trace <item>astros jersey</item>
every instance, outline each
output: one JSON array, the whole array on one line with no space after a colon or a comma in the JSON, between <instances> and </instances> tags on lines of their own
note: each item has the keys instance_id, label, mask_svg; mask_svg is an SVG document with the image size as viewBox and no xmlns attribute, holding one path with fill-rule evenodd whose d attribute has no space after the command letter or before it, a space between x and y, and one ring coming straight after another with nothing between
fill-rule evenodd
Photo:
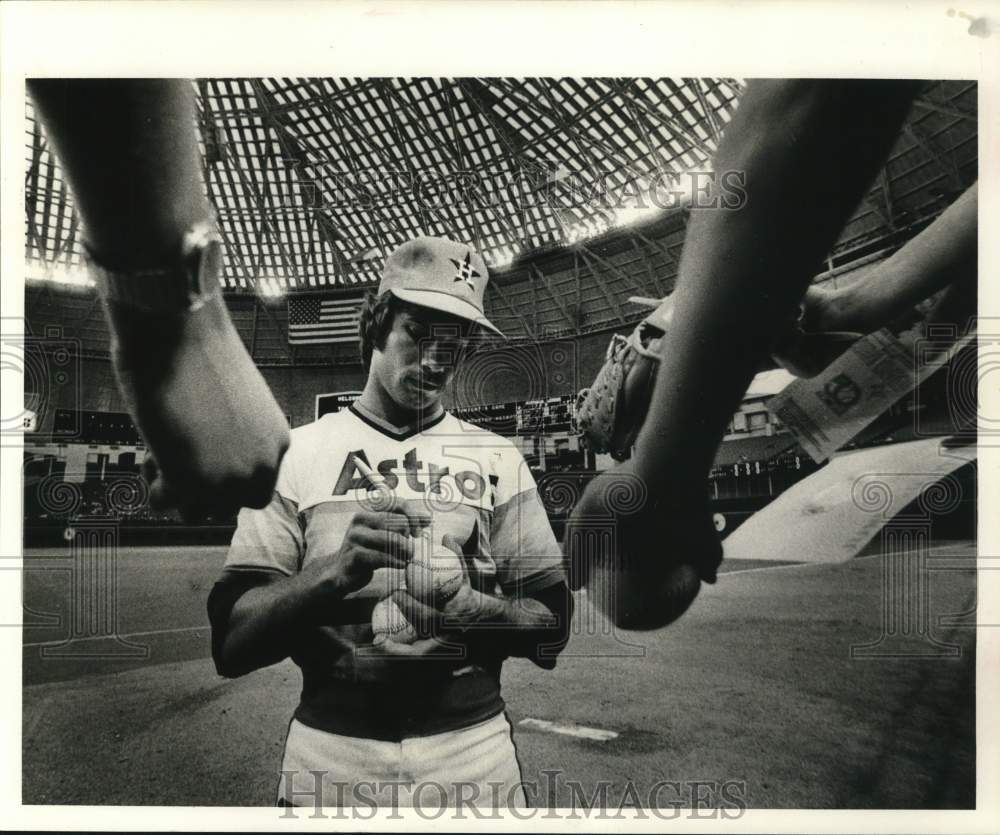
<instances>
[{"instance_id":1,"label":"astros jersey","mask_svg":"<svg viewBox=\"0 0 1000 835\"><path fill-rule=\"evenodd\" d=\"M509 440L471 425L446 412L430 422L410 427L392 427L357 405L292 431L292 443L281 465L275 496L266 509L242 509L226 562L227 571L263 570L290 576L312 561L330 559L339 549L354 513L372 507L372 494L357 461L380 474L385 484L400 500L414 503L430 514L433 543L459 545L474 589L490 594L520 597L563 580L560 552L525 460ZM378 569L369 585L333 605L328 624L311 628L291 657L303 670L303 692L296 719L331 733L393 739L409 733L431 733L474 724L504 709L499 690L500 658L471 657L466 651L450 662L387 658L371 652L371 612L377 601L405 583L401 569Z\"/></svg>"}]
</instances>

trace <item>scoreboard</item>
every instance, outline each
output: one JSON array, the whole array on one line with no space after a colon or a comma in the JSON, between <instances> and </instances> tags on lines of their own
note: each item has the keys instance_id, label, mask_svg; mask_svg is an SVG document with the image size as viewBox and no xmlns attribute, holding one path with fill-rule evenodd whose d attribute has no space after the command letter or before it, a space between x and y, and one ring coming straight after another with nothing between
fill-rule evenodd
<instances>
[{"instance_id":1,"label":"scoreboard","mask_svg":"<svg viewBox=\"0 0 1000 835\"><path fill-rule=\"evenodd\" d=\"M572 420L575 414L575 396L568 395L545 399L467 407L459 407L449 410L456 416L482 428L507 436L570 432Z\"/></svg>"},{"instance_id":2,"label":"scoreboard","mask_svg":"<svg viewBox=\"0 0 1000 835\"><path fill-rule=\"evenodd\" d=\"M508 403L492 404L468 407L455 407L448 410L453 414L463 420L494 433L505 436L515 434L517 425L517 404L508 401Z\"/></svg>"}]
</instances>

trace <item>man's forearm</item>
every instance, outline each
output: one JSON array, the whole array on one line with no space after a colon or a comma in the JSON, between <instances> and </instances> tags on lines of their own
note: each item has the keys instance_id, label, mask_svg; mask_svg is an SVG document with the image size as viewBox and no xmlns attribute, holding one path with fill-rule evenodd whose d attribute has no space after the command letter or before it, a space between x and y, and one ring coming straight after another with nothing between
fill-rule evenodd
<instances>
[{"instance_id":1,"label":"man's forearm","mask_svg":"<svg viewBox=\"0 0 1000 835\"><path fill-rule=\"evenodd\" d=\"M301 630L313 624L315 618L314 589L302 574L250 587L240 595L226 612L224 602L214 605L211 597L209 605L214 635L213 653L218 671L228 677L238 676L281 661L288 656Z\"/></svg>"},{"instance_id":2,"label":"man's forearm","mask_svg":"<svg viewBox=\"0 0 1000 835\"><path fill-rule=\"evenodd\" d=\"M326 625L355 622L357 613L344 599L352 588L344 578L337 578L323 571L323 566L315 563L297 574L268 582L258 583L240 594L227 611L225 605L217 606L212 619L213 631L218 633L213 644L213 653L220 673L229 676L237 676L283 660L300 641L299 637L303 631Z\"/></svg>"},{"instance_id":3,"label":"man's forearm","mask_svg":"<svg viewBox=\"0 0 1000 835\"><path fill-rule=\"evenodd\" d=\"M212 212L204 193L196 133L194 92L190 81L177 79L32 79L27 85L66 172L85 223L86 241L103 262L122 270L160 265L176 254L183 234L192 224L212 218Z\"/></svg>"},{"instance_id":4,"label":"man's forearm","mask_svg":"<svg viewBox=\"0 0 1000 835\"><path fill-rule=\"evenodd\" d=\"M554 657L567 642L573 607L572 596L565 584L557 584L538 596L508 598L473 592L470 601L471 625L467 627L466 634L471 645L501 652L508 655L538 658L541 648L545 648L545 656Z\"/></svg>"},{"instance_id":5,"label":"man's forearm","mask_svg":"<svg viewBox=\"0 0 1000 835\"><path fill-rule=\"evenodd\" d=\"M843 289L831 291L824 300L830 309L827 315L820 309L816 322L806 324L812 330L852 330L867 333L882 327L947 286L971 277L975 280L977 256L977 186L973 185L947 208L934 222L881 264L870 276Z\"/></svg>"},{"instance_id":6,"label":"man's forearm","mask_svg":"<svg viewBox=\"0 0 1000 835\"><path fill-rule=\"evenodd\" d=\"M917 86L902 82L752 81L726 131L713 164L716 172L744 172L746 203L738 208L692 209L674 299L674 327L669 328L661 344L661 362L647 417L636 443L637 474L649 484L691 483L688 477L705 478L725 425L768 350L777 327L791 319L810 278L889 150Z\"/></svg>"}]
</instances>

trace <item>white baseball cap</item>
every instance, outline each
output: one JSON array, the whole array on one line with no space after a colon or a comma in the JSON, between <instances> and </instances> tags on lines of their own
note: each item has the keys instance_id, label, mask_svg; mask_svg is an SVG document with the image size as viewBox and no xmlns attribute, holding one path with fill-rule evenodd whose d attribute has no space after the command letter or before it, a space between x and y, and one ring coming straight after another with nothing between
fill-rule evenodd
<instances>
[{"instance_id":1,"label":"white baseball cap","mask_svg":"<svg viewBox=\"0 0 1000 835\"><path fill-rule=\"evenodd\" d=\"M437 310L472 322L502 336L502 332L485 317L483 301L489 276L486 265L482 258L471 246L436 237L418 237L396 248L386 259L377 293L390 292L402 301Z\"/></svg>"}]
</instances>

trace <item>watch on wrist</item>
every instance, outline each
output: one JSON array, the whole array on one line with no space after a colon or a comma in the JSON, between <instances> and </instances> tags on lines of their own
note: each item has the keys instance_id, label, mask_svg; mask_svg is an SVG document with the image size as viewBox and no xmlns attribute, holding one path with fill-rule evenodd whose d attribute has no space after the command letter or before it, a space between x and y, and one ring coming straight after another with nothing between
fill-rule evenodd
<instances>
[{"instance_id":1,"label":"watch on wrist","mask_svg":"<svg viewBox=\"0 0 1000 835\"><path fill-rule=\"evenodd\" d=\"M106 267L87 249L86 262L100 294L106 300L148 312L193 312L221 293L219 281L223 265L223 241L212 222L201 222L193 226L184 233L175 262L158 267L132 270L119 270Z\"/></svg>"}]
</instances>

